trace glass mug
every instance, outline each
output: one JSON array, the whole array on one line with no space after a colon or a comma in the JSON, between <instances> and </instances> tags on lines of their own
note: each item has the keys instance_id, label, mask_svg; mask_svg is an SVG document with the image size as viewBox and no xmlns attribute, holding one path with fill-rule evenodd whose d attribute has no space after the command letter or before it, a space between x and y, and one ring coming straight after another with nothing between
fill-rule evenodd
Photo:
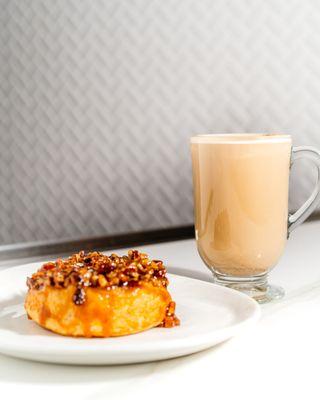
<instances>
[{"instance_id":1,"label":"glass mug","mask_svg":"<svg viewBox=\"0 0 320 400\"><path fill-rule=\"evenodd\" d=\"M268 273L277 263L284 250L285 243L291 231L306 219L315 208L320 198L320 153L312 147L292 147L291 135L273 134L217 134L195 136L191 138L191 147L193 171L195 222L195 234L199 253L206 266L212 271L215 282L247 293L261 303L282 297L284 293L282 288L268 284ZM288 213L289 174L292 163L299 158L312 159L317 167L318 175L316 186L309 198L293 215Z\"/></svg>"}]
</instances>

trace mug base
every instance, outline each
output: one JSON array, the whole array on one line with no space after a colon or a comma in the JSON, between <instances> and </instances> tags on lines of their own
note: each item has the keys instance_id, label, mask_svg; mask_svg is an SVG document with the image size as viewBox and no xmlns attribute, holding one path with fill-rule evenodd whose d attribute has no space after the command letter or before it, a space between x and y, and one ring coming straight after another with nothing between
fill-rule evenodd
<instances>
[{"instance_id":1,"label":"mug base","mask_svg":"<svg viewBox=\"0 0 320 400\"><path fill-rule=\"evenodd\" d=\"M281 299L285 293L283 288L279 286L273 285L268 284L267 274L260 275L251 277L241 278L232 277L220 274L214 272L213 274L215 283L237 290L249 296L261 304Z\"/></svg>"}]
</instances>

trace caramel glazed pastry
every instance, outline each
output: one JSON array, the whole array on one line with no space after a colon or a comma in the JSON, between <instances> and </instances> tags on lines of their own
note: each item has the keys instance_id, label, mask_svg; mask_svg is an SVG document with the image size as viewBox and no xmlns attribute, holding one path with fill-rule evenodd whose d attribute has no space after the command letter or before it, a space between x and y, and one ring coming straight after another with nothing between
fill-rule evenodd
<instances>
[{"instance_id":1,"label":"caramel glazed pastry","mask_svg":"<svg viewBox=\"0 0 320 400\"><path fill-rule=\"evenodd\" d=\"M82 251L64 260L59 259L55 262L47 262L27 280L28 291L25 302L25 308L29 318L48 330L67 336L100 337L121 336L140 332L157 326L172 327L179 324L179 319L174 315L175 305L167 289L168 281L162 261L154 260L149 260L148 256L135 250L130 250L127 256L119 256L115 254L107 256L99 252L86 253Z\"/></svg>"}]
</instances>

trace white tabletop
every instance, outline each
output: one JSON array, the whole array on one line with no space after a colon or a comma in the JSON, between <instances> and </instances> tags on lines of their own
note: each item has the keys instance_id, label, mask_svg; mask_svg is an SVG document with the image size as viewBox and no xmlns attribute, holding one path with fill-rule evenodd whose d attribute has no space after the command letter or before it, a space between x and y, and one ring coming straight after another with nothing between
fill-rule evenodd
<instances>
[{"instance_id":1,"label":"white tabletop","mask_svg":"<svg viewBox=\"0 0 320 400\"><path fill-rule=\"evenodd\" d=\"M110 367L80 367L42 364L15 359L0 355L0 387L1 399L6 392L9 399L22 398L45 399L122 399L148 399L199 398L228 399L232 398L259 399L301 398L308 399L319 399L318 378L318 361L320 357L320 222L309 222L300 227L292 234L283 257L271 275L272 281L284 287L286 291L286 297L281 301L262 306L262 319L254 328L227 342L209 350L193 355L173 360L137 365ZM211 280L210 273L199 258L193 239L142 247L152 257L166 260L170 272Z\"/></svg>"}]
</instances>

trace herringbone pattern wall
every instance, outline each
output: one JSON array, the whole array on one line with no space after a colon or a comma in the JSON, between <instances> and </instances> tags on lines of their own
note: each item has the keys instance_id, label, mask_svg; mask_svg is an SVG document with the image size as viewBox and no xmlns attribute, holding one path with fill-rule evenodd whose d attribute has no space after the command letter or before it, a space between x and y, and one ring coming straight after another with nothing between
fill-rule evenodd
<instances>
[{"instance_id":1,"label":"herringbone pattern wall","mask_svg":"<svg viewBox=\"0 0 320 400\"><path fill-rule=\"evenodd\" d=\"M293 134L296 144L320 144L320 3L316 0L74 0L0 0L0 243L7 243L84 236L187 224L192 222L191 167L189 158L188 139L194 133L229 131L281 131ZM293 206L302 201L312 182L305 171L294 179Z\"/></svg>"}]
</instances>

